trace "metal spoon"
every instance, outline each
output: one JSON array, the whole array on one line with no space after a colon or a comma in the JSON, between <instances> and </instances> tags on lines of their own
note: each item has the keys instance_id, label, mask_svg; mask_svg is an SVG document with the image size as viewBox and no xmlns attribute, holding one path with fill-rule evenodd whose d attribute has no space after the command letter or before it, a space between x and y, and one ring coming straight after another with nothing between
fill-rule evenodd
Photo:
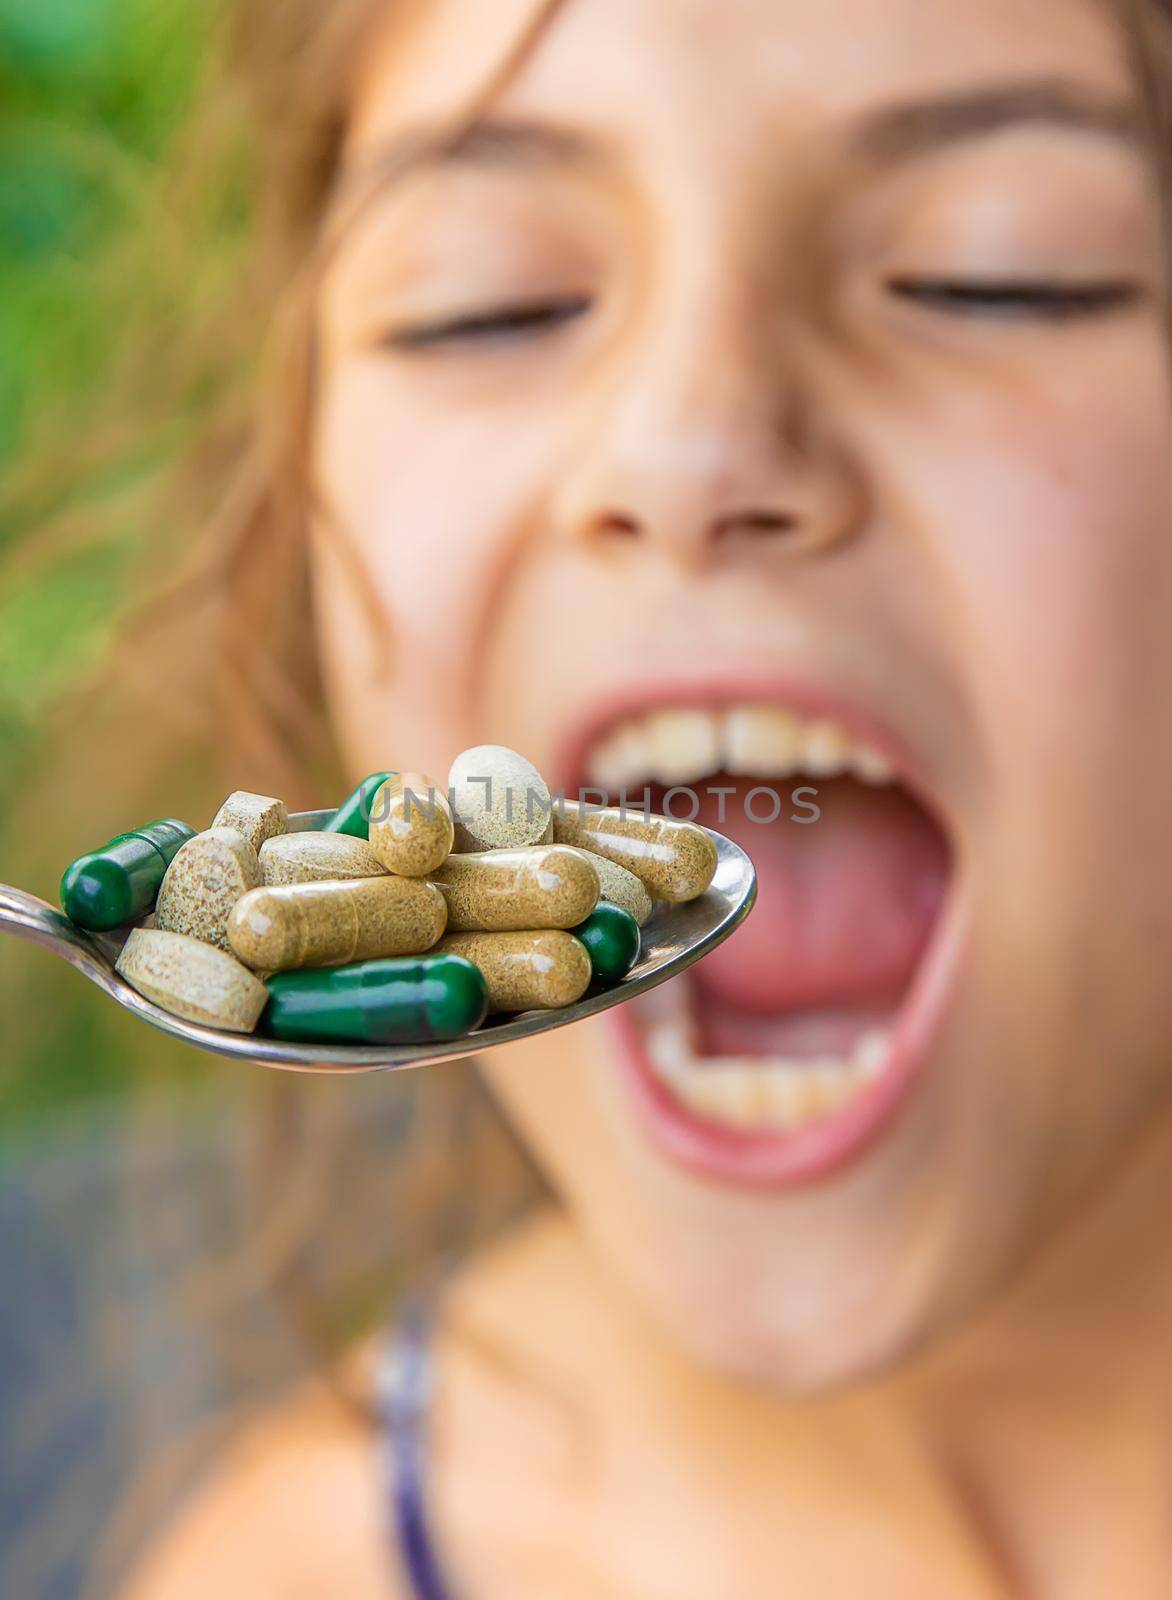
<instances>
[{"instance_id":1,"label":"metal spoon","mask_svg":"<svg viewBox=\"0 0 1172 1600\"><path fill-rule=\"evenodd\" d=\"M218 1030L173 1016L134 991L113 969L130 927L94 935L75 926L63 913L38 898L13 887L0 884L0 928L58 954L127 1010L166 1032L209 1052L284 1070L327 1073L361 1072L414 1066L470 1055L501 1044L570 1024L624 1002L678 974L727 938L750 912L756 896L756 875L749 857L730 840L712 832L718 855L717 869L709 891L690 903L674 906L659 903L643 928L641 959L621 984L556 1010L521 1013L451 1041L418 1045L303 1045ZM290 826L300 831L318 830L333 813L325 810L290 815Z\"/></svg>"}]
</instances>

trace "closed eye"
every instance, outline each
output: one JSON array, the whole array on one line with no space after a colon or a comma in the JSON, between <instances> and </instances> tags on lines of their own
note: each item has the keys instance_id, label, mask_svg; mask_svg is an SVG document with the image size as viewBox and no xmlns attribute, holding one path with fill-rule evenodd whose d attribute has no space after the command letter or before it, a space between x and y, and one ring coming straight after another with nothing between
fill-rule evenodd
<instances>
[{"instance_id":1,"label":"closed eye","mask_svg":"<svg viewBox=\"0 0 1172 1600\"><path fill-rule=\"evenodd\" d=\"M1131 305L1141 297L1142 291L1139 284L1125 281L1071 282L1028 280L970 280L903 276L889 279L886 286L896 297L914 301L936 311L957 315L1058 320L1100 315Z\"/></svg>"},{"instance_id":2,"label":"closed eye","mask_svg":"<svg viewBox=\"0 0 1172 1600\"><path fill-rule=\"evenodd\" d=\"M516 339L552 331L578 318L592 307L591 297L578 295L547 301L514 304L489 308L430 322L402 325L389 331L380 342L391 348L404 351L420 350L445 344L485 342Z\"/></svg>"}]
</instances>

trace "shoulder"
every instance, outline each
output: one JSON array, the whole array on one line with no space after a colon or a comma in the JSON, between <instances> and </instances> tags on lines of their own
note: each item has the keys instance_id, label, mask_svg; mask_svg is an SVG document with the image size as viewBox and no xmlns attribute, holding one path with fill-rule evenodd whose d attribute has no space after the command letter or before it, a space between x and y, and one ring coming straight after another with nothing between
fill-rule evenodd
<instances>
[{"instance_id":1,"label":"shoulder","mask_svg":"<svg viewBox=\"0 0 1172 1600\"><path fill-rule=\"evenodd\" d=\"M264 1600L408 1600L413 1592L399 1565L387 1516L386 1492L375 1430L318 1383L306 1387L241 1429L202 1488L147 1551L118 1600L207 1600L208 1594ZM518 1405L521 1396L540 1401L548 1390L541 1351L565 1343L564 1329L547 1330L541 1312L551 1298L569 1313L580 1297L569 1292L578 1270L573 1234L557 1211L540 1209L479 1250L448 1286L443 1317L428 1344L442 1403L444 1451L432 1464L432 1486L445 1528L471 1523L470 1544L478 1551L531 1540L532 1514L548 1497L549 1405ZM353 1351L345 1369L348 1390L373 1395L377 1346L373 1340ZM519 1467L530 1459L542 1464L526 1495L519 1477L500 1471L505 1457Z\"/></svg>"},{"instance_id":2,"label":"shoulder","mask_svg":"<svg viewBox=\"0 0 1172 1600\"><path fill-rule=\"evenodd\" d=\"M206 1600L206 1596L246 1594L262 1600L345 1594L353 1600L406 1600L408 1589L397 1578L388 1534L374 1432L319 1384L304 1388L242 1428L205 1482L147 1549L121 1592L120 1600ZM364 1350L360 1361L367 1362L373 1353Z\"/></svg>"}]
</instances>

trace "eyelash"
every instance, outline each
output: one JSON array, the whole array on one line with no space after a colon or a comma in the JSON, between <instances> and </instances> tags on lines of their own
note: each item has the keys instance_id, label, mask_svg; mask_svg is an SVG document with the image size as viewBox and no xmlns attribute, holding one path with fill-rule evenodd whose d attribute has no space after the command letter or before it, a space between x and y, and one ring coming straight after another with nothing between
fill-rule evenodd
<instances>
[{"instance_id":1,"label":"eyelash","mask_svg":"<svg viewBox=\"0 0 1172 1600\"><path fill-rule=\"evenodd\" d=\"M508 340L532 332L550 331L575 319L590 309L593 303L588 296L576 296L552 301L517 304L468 314L434 323L407 325L391 331L383 342L394 349L409 352L447 343L501 340Z\"/></svg>"},{"instance_id":2,"label":"eyelash","mask_svg":"<svg viewBox=\"0 0 1172 1600\"><path fill-rule=\"evenodd\" d=\"M905 277L887 280L886 288L899 298L910 300L946 314L1059 321L1105 314L1133 303L1140 295L1139 286L1128 282L1069 283L1038 281L987 281Z\"/></svg>"},{"instance_id":3,"label":"eyelash","mask_svg":"<svg viewBox=\"0 0 1172 1600\"><path fill-rule=\"evenodd\" d=\"M944 314L1058 321L1104 314L1135 302L1140 292L1137 285L1120 282L1068 284L1027 281L989 281L902 277L888 280L886 287L896 297L914 302ZM382 343L402 352L420 351L447 344L503 341L552 331L584 315L594 304L586 295L545 302L526 303L473 313L434 323L403 326L388 333Z\"/></svg>"}]
</instances>

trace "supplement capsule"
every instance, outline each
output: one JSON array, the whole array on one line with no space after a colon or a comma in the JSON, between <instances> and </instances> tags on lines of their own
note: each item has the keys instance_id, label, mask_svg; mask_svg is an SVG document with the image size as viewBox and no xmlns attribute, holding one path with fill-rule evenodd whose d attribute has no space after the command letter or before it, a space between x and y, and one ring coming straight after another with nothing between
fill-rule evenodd
<instances>
[{"instance_id":1,"label":"supplement capsule","mask_svg":"<svg viewBox=\"0 0 1172 1600\"><path fill-rule=\"evenodd\" d=\"M594 983L606 986L617 984L628 974L639 958L641 942L639 926L628 912L616 904L601 900L589 917L573 931L574 936L584 945L590 958Z\"/></svg>"},{"instance_id":2,"label":"supplement capsule","mask_svg":"<svg viewBox=\"0 0 1172 1600\"><path fill-rule=\"evenodd\" d=\"M143 915L153 907L162 879L179 848L196 833L183 822L166 818L114 837L99 849L77 858L64 872L60 887L61 903L68 917L77 925L92 931L107 931Z\"/></svg>"},{"instance_id":3,"label":"supplement capsule","mask_svg":"<svg viewBox=\"0 0 1172 1600\"><path fill-rule=\"evenodd\" d=\"M461 753L452 764L448 782L457 826L456 848L461 854L492 849L522 847L539 843L547 832L551 807L550 791L536 768L521 755L503 746L481 745Z\"/></svg>"},{"instance_id":4,"label":"supplement capsule","mask_svg":"<svg viewBox=\"0 0 1172 1600\"><path fill-rule=\"evenodd\" d=\"M427 776L417 773L404 773L390 776L376 793L371 804L369 827L369 844L376 858L386 870L407 877L422 878L440 867L451 852L454 836L453 821L447 797L438 791Z\"/></svg>"},{"instance_id":5,"label":"supplement capsule","mask_svg":"<svg viewBox=\"0 0 1172 1600\"><path fill-rule=\"evenodd\" d=\"M134 989L165 1010L187 1020L238 1033L252 1033L269 997L263 984L230 955L206 943L171 931L139 928L132 930L116 963L116 971Z\"/></svg>"},{"instance_id":6,"label":"supplement capsule","mask_svg":"<svg viewBox=\"0 0 1172 1600\"><path fill-rule=\"evenodd\" d=\"M559 843L578 846L623 866L640 878L652 898L679 904L694 899L709 887L717 866L716 847L707 832L694 824L613 809L603 810L568 800L554 804L554 835Z\"/></svg>"},{"instance_id":7,"label":"supplement capsule","mask_svg":"<svg viewBox=\"0 0 1172 1600\"><path fill-rule=\"evenodd\" d=\"M396 775L391 772L379 772L366 777L342 803L332 817L323 826L323 831L329 833L339 833L366 840L373 798L384 782Z\"/></svg>"},{"instance_id":8,"label":"supplement capsule","mask_svg":"<svg viewBox=\"0 0 1172 1600\"><path fill-rule=\"evenodd\" d=\"M599 878L584 852L556 846L539 846L526 849L452 855L432 878L447 900L449 931L515 931L573 928L590 914L599 898Z\"/></svg>"},{"instance_id":9,"label":"supplement capsule","mask_svg":"<svg viewBox=\"0 0 1172 1600\"><path fill-rule=\"evenodd\" d=\"M237 791L230 795L220 808L212 822L211 829L230 828L241 834L257 853L268 838L285 833L288 828L288 813L282 800L245 791Z\"/></svg>"},{"instance_id":10,"label":"supplement capsule","mask_svg":"<svg viewBox=\"0 0 1172 1600\"><path fill-rule=\"evenodd\" d=\"M588 856L598 875L600 884L600 899L621 907L631 915L640 928L645 923L651 914L653 907L652 899L641 880L631 871L606 858L583 849L582 853Z\"/></svg>"},{"instance_id":11,"label":"supplement capsule","mask_svg":"<svg viewBox=\"0 0 1172 1600\"><path fill-rule=\"evenodd\" d=\"M288 833L268 839L259 851L260 883L266 886L282 884L341 880L382 876L385 870L365 840L345 834L308 831Z\"/></svg>"},{"instance_id":12,"label":"supplement capsule","mask_svg":"<svg viewBox=\"0 0 1172 1600\"><path fill-rule=\"evenodd\" d=\"M452 1040L470 1032L482 1023L488 1008L487 987L479 969L462 957L440 954L413 959L379 960L340 967L279 973L268 980L269 1002L260 1027L272 1038L310 1043L402 1044Z\"/></svg>"},{"instance_id":13,"label":"supplement capsule","mask_svg":"<svg viewBox=\"0 0 1172 1600\"><path fill-rule=\"evenodd\" d=\"M257 854L248 840L235 829L217 828L200 833L181 846L168 868L160 887L156 907L156 925L161 929L189 936L228 951L227 925L230 912L241 897L261 883Z\"/></svg>"},{"instance_id":14,"label":"supplement capsule","mask_svg":"<svg viewBox=\"0 0 1172 1600\"><path fill-rule=\"evenodd\" d=\"M257 888L240 899L228 921L228 938L234 954L249 967L270 973L300 967L320 967L387 957L420 954L432 947L444 931L446 916L443 896L433 883L388 875L342 882L304 883Z\"/></svg>"},{"instance_id":15,"label":"supplement capsule","mask_svg":"<svg viewBox=\"0 0 1172 1600\"><path fill-rule=\"evenodd\" d=\"M572 1004L584 995L592 979L591 959L582 943L568 931L548 930L542 931L470 932L447 935L437 948L443 953L463 957L477 966L485 979L490 1012L516 1012L537 1009L554 1009Z\"/></svg>"}]
</instances>

